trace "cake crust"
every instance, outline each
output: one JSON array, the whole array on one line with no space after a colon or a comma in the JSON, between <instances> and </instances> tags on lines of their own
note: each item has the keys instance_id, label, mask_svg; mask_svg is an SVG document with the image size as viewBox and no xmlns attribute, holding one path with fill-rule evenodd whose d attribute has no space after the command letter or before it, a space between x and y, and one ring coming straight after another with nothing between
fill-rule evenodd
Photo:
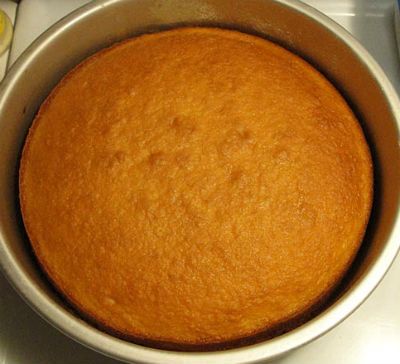
<instances>
[{"instance_id":1,"label":"cake crust","mask_svg":"<svg viewBox=\"0 0 400 364\"><path fill-rule=\"evenodd\" d=\"M171 349L192 349L223 348L279 333L300 323L327 299L344 275L360 247L371 210L373 178L371 156L360 125L342 96L322 75L302 59L269 41L235 31L212 28L180 28L130 39L89 57L65 77L42 105L29 132L21 159L19 185L23 221L36 257L52 283L73 307L100 327L134 342Z\"/></svg>"}]
</instances>

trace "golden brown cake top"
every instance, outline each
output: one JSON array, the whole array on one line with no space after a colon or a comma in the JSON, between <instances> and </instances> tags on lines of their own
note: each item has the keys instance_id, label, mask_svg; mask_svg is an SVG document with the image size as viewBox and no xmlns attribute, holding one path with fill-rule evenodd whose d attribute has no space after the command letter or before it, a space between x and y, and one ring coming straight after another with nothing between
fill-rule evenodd
<instances>
[{"instance_id":1,"label":"golden brown cake top","mask_svg":"<svg viewBox=\"0 0 400 364\"><path fill-rule=\"evenodd\" d=\"M30 131L23 153L20 174L20 198L25 226L39 262L60 292L82 313L111 331L140 342L179 345L208 345L247 337L262 331L272 331L304 313L327 296L346 271L361 243L371 207L372 169L368 148L358 122L342 97L324 77L299 57L266 40L237 32L210 28L184 28L134 38L94 55L66 76L43 105Z\"/></svg>"}]
</instances>

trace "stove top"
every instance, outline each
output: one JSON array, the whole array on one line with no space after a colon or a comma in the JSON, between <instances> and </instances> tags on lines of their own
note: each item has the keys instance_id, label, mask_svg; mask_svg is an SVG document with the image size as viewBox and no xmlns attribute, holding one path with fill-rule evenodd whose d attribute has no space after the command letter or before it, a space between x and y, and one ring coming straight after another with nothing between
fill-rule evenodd
<instances>
[{"instance_id":1,"label":"stove top","mask_svg":"<svg viewBox=\"0 0 400 364\"><path fill-rule=\"evenodd\" d=\"M400 260L399 256L379 286L358 310L341 324L319 339L272 363L276 364L317 364L321 363L350 364L391 364L400 363ZM7 364L67 364L78 363L116 364L119 362L96 353L69 339L39 317L14 291L4 277L0 274L0 364ZM332 18L348 30L368 49L382 67L398 92L400 94L400 62L395 33L394 16L395 0L306 0L306 2ZM55 22L73 10L85 4L89 0L22 0L18 5L13 1L0 0L0 7L15 21L14 40L10 51L0 57L0 80L2 68L5 72L7 61L10 66L33 40Z\"/></svg>"}]
</instances>

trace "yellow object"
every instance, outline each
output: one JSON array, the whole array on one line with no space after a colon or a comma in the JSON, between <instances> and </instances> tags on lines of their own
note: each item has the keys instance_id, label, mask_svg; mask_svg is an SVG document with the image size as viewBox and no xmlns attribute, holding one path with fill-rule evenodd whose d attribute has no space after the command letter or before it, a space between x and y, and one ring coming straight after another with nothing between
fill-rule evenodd
<instances>
[{"instance_id":1,"label":"yellow object","mask_svg":"<svg viewBox=\"0 0 400 364\"><path fill-rule=\"evenodd\" d=\"M4 52L9 46L11 42L13 32L13 28L10 20L6 13L2 10L0 10L0 55L4 53Z\"/></svg>"}]
</instances>

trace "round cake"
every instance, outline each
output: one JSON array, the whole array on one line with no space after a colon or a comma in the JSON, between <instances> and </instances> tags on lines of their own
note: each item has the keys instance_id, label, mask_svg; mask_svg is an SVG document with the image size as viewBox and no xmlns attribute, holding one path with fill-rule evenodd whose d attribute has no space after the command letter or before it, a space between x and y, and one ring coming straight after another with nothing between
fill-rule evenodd
<instances>
[{"instance_id":1,"label":"round cake","mask_svg":"<svg viewBox=\"0 0 400 364\"><path fill-rule=\"evenodd\" d=\"M310 317L326 302L349 268L362 242L371 209L373 177L370 153L360 125L344 99L326 78L301 58L267 40L235 31L212 28L181 28L132 38L93 55L67 74L42 105L29 132L22 154L19 182L21 208L25 227L38 262L59 293L84 317L105 331L134 342L167 349L202 350L231 347L273 336L299 325Z\"/></svg>"}]
</instances>

